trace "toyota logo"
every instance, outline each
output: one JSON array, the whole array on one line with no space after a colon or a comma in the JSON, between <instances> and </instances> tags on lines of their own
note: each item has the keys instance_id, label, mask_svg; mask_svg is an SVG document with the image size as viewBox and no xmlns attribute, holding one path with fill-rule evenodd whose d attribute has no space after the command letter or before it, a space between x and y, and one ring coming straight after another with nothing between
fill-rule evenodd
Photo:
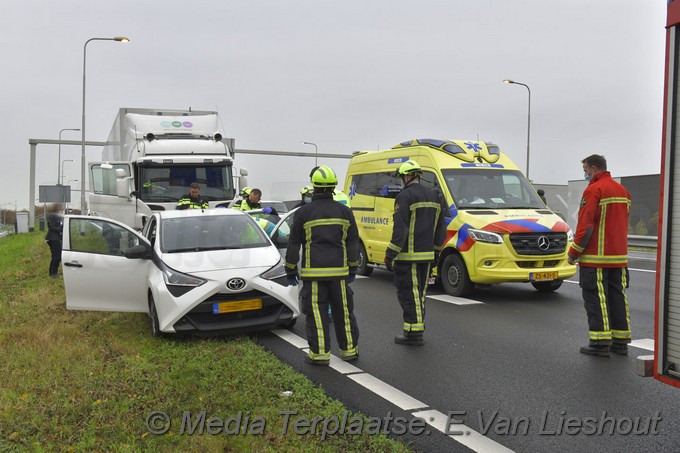
<instances>
[{"instance_id":1,"label":"toyota logo","mask_svg":"<svg viewBox=\"0 0 680 453\"><path fill-rule=\"evenodd\" d=\"M544 251L549 249L550 245L550 241L548 237L544 236L540 236L537 241L539 249Z\"/></svg>"},{"instance_id":2,"label":"toyota logo","mask_svg":"<svg viewBox=\"0 0 680 453\"><path fill-rule=\"evenodd\" d=\"M236 291L243 289L246 285L246 283L244 279L240 278L233 278L228 281L227 281L226 285L229 290Z\"/></svg>"}]
</instances>

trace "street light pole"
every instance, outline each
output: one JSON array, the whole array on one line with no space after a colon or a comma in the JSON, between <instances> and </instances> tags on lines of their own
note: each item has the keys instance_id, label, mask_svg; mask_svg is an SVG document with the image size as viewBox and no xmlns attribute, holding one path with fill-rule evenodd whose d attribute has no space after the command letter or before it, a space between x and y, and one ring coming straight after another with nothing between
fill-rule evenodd
<instances>
[{"instance_id":1,"label":"street light pole","mask_svg":"<svg viewBox=\"0 0 680 453\"><path fill-rule=\"evenodd\" d=\"M85 141L86 136L85 133L85 114L86 96L85 98L86 90L86 53L87 45L92 41L100 40L101 41L106 41L129 42L128 37L114 37L110 38L90 38L85 42L83 50L83 69L82 86L83 90L82 97L82 104L81 145L81 212L83 214L86 206L86 200L84 186L86 178L86 164Z\"/></svg>"},{"instance_id":2,"label":"street light pole","mask_svg":"<svg viewBox=\"0 0 680 453\"><path fill-rule=\"evenodd\" d=\"M58 163L59 164L61 162L61 136L62 132L67 130L70 131L80 131L80 129L74 128L65 128L60 130L59 134ZM61 173L59 173L59 169L60 169L59 165L58 166L58 171L57 185L61 184L62 179L63 169L61 169Z\"/></svg>"},{"instance_id":3,"label":"street light pole","mask_svg":"<svg viewBox=\"0 0 680 453\"><path fill-rule=\"evenodd\" d=\"M313 145L315 148L315 167L318 166L318 149L316 144L315 143L303 141L302 144L311 145Z\"/></svg>"},{"instance_id":4,"label":"street light pole","mask_svg":"<svg viewBox=\"0 0 680 453\"><path fill-rule=\"evenodd\" d=\"M61 180L59 183L63 185L64 173L64 169L63 167L65 162L75 162L75 160L71 159L67 159L61 162Z\"/></svg>"},{"instance_id":5,"label":"street light pole","mask_svg":"<svg viewBox=\"0 0 680 453\"><path fill-rule=\"evenodd\" d=\"M502 82L508 84L514 84L521 85L527 88L528 92L528 115L527 138L527 144L526 167L526 176L529 180L529 169L530 147L530 122L531 100L531 92L529 86L523 83L507 79Z\"/></svg>"}]
</instances>

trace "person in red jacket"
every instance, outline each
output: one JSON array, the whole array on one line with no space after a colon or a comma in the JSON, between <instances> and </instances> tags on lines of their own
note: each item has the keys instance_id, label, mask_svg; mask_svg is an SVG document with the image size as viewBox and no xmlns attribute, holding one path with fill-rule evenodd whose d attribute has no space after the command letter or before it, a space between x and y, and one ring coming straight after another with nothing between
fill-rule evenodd
<instances>
[{"instance_id":1,"label":"person in red jacket","mask_svg":"<svg viewBox=\"0 0 680 453\"><path fill-rule=\"evenodd\" d=\"M629 310L626 289L629 284L627 245L629 211L631 202L630 194L623 186L612 179L604 156L594 154L582 160L585 180L591 181L582 194L578 216L578 222L573 244L568 253L569 264L579 263L579 278L589 325L589 345L580 348L580 353L604 357L608 357L611 352L626 356L631 338Z\"/></svg>"}]
</instances>

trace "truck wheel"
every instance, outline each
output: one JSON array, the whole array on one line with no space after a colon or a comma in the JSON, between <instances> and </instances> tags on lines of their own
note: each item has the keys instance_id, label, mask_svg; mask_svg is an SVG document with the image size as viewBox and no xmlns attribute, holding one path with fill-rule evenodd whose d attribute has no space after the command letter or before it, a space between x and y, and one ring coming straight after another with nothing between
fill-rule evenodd
<instances>
[{"instance_id":1,"label":"truck wheel","mask_svg":"<svg viewBox=\"0 0 680 453\"><path fill-rule=\"evenodd\" d=\"M358 265L357 270L357 274L363 276L370 276L373 271L372 267L368 266L368 262L367 253L363 243L359 243Z\"/></svg>"},{"instance_id":2,"label":"truck wheel","mask_svg":"<svg viewBox=\"0 0 680 453\"><path fill-rule=\"evenodd\" d=\"M540 292L552 292L556 290L562 286L563 280L559 279L556 280L540 282L531 282L533 287Z\"/></svg>"},{"instance_id":3,"label":"truck wheel","mask_svg":"<svg viewBox=\"0 0 680 453\"><path fill-rule=\"evenodd\" d=\"M151 323L151 332L153 337L162 337L163 335L160 329L159 325L159 321L156 309L154 300L152 295L149 295L149 315Z\"/></svg>"},{"instance_id":4,"label":"truck wheel","mask_svg":"<svg viewBox=\"0 0 680 453\"><path fill-rule=\"evenodd\" d=\"M441 271L440 278L443 288L447 294L458 297L463 297L469 295L473 289L473 284L469 277L465 263L459 255L452 253L446 257L441 266Z\"/></svg>"}]
</instances>

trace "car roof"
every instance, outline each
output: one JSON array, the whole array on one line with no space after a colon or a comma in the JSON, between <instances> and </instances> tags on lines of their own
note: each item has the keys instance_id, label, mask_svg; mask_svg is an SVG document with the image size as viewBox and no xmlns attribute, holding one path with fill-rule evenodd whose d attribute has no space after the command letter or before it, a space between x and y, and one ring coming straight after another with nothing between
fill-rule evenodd
<instances>
[{"instance_id":1,"label":"car roof","mask_svg":"<svg viewBox=\"0 0 680 453\"><path fill-rule=\"evenodd\" d=\"M155 213L162 219L179 218L209 216L232 216L247 215L246 213L238 210L225 208L210 208L208 209L196 209L174 210L159 211Z\"/></svg>"}]
</instances>

